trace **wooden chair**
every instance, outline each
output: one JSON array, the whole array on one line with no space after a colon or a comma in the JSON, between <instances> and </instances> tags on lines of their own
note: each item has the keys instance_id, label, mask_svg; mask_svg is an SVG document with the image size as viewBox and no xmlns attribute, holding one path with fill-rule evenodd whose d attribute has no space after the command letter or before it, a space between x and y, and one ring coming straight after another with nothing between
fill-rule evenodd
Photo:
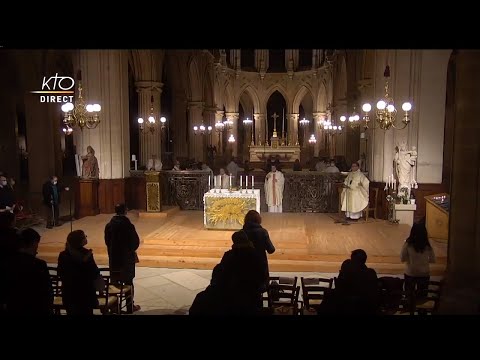
<instances>
[{"instance_id":1,"label":"wooden chair","mask_svg":"<svg viewBox=\"0 0 480 360\"><path fill-rule=\"evenodd\" d=\"M418 297L415 302L415 308L414 310L416 314L421 315L434 314L438 309L441 293L442 287L442 283L438 281L434 281L430 280L429 283L426 297Z\"/></svg>"},{"instance_id":2,"label":"wooden chair","mask_svg":"<svg viewBox=\"0 0 480 360\"><path fill-rule=\"evenodd\" d=\"M267 292L268 294L268 305L273 315L300 315L302 307L299 307L300 302L298 301L300 290L300 286L297 286L297 277L289 278L291 277L269 277L269 284Z\"/></svg>"},{"instance_id":3,"label":"wooden chair","mask_svg":"<svg viewBox=\"0 0 480 360\"><path fill-rule=\"evenodd\" d=\"M110 269L108 268L99 268L101 276L103 277L105 284L104 290L97 293L97 297L99 304L97 308L100 310L103 315L110 314L115 314L119 313L119 303L118 298L116 294L111 294L110 291L111 282Z\"/></svg>"},{"instance_id":4,"label":"wooden chair","mask_svg":"<svg viewBox=\"0 0 480 360\"><path fill-rule=\"evenodd\" d=\"M379 189L377 188L371 188L369 192L369 201L368 205L363 211L363 212L365 216L365 221L368 221L369 214L372 210L374 214L374 218L377 219L377 209L378 193Z\"/></svg>"},{"instance_id":5,"label":"wooden chair","mask_svg":"<svg viewBox=\"0 0 480 360\"><path fill-rule=\"evenodd\" d=\"M302 294L303 300L302 314L308 313L309 314L317 314L317 308L323 300L325 296L325 293L332 289L333 285L333 279L319 278L307 278L301 277Z\"/></svg>"}]
</instances>

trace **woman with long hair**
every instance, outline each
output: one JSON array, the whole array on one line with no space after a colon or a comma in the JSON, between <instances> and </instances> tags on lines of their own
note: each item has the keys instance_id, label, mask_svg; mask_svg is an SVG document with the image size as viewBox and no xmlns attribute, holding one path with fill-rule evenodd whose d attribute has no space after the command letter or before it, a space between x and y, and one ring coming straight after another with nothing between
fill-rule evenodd
<instances>
[{"instance_id":1,"label":"woman with long hair","mask_svg":"<svg viewBox=\"0 0 480 360\"><path fill-rule=\"evenodd\" d=\"M430 279L430 263L435 263L435 255L432 247L429 242L428 234L424 223L414 223L411 229L410 235L406 240L401 251L401 261L406 264L404 278L405 276L405 290L410 293L415 291L418 296L423 297L427 295L429 281Z\"/></svg>"}]
</instances>

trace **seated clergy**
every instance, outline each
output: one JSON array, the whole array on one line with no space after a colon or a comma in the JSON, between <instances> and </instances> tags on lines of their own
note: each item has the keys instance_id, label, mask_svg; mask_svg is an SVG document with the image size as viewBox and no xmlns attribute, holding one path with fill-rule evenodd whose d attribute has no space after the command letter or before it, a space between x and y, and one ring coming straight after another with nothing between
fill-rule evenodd
<instances>
[{"instance_id":1,"label":"seated clergy","mask_svg":"<svg viewBox=\"0 0 480 360\"><path fill-rule=\"evenodd\" d=\"M215 176L215 188L218 189L229 189L230 187L230 181L229 176L228 176L223 168L221 168L219 172L219 175Z\"/></svg>"},{"instance_id":2,"label":"seated clergy","mask_svg":"<svg viewBox=\"0 0 480 360\"><path fill-rule=\"evenodd\" d=\"M148 161L147 166L147 170L152 171L158 171L162 170L162 167L163 165L160 159L158 159L156 155L152 155L152 156Z\"/></svg>"}]
</instances>

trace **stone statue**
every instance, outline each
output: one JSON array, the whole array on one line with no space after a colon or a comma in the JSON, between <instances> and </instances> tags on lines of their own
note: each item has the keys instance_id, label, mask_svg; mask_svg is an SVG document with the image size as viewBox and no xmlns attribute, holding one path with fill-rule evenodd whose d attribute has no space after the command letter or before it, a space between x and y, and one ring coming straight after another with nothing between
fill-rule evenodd
<instances>
[{"instance_id":1,"label":"stone statue","mask_svg":"<svg viewBox=\"0 0 480 360\"><path fill-rule=\"evenodd\" d=\"M99 172L98 161L96 157L95 158L95 153L94 149L90 146L88 146L87 149L87 155L81 157L83 161L82 170L82 178L87 179L98 179L99 177Z\"/></svg>"},{"instance_id":2,"label":"stone statue","mask_svg":"<svg viewBox=\"0 0 480 360\"><path fill-rule=\"evenodd\" d=\"M407 188L409 192L411 188L416 183L413 177L413 168L416 164L418 154L414 146L411 151L407 150L406 142L403 141L397 146L395 155L394 160L395 171L399 182L399 191L403 188Z\"/></svg>"}]
</instances>

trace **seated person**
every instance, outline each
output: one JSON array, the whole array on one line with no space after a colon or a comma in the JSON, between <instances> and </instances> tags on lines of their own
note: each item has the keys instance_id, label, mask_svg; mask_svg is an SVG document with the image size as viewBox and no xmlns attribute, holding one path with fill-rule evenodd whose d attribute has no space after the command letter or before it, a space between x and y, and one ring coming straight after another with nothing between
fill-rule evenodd
<instances>
[{"instance_id":1,"label":"seated person","mask_svg":"<svg viewBox=\"0 0 480 360\"><path fill-rule=\"evenodd\" d=\"M15 197L14 192L12 187L8 184L6 176L1 175L3 176L0 176L0 211L3 211L8 210L13 211L13 210L15 203Z\"/></svg>"},{"instance_id":2,"label":"seated person","mask_svg":"<svg viewBox=\"0 0 480 360\"><path fill-rule=\"evenodd\" d=\"M201 165L201 170L204 171L209 171L213 176L213 171L207 164L203 163Z\"/></svg>"},{"instance_id":3,"label":"seated person","mask_svg":"<svg viewBox=\"0 0 480 360\"><path fill-rule=\"evenodd\" d=\"M315 168L315 170L321 172L325 171L326 167L325 159L323 158L322 158L316 163Z\"/></svg>"},{"instance_id":4,"label":"seated person","mask_svg":"<svg viewBox=\"0 0 480 360\"><path fill-rule=\"evenodd\" d=\"M300 160L298 159L296 159L293 165L293 171L302 171L302 166L301 168Z\"/></svg>"},{"instance_id":5,"label":"seated person","mask_svg":"<svg viewBox=\"0 0 480 360\"><path fill-rule=\"evenodd\" d=\"M148 161L146 169L150 171L158 171L162 170L162 165L163 167L161 160L157 158L157 155L152 155L152 156Z\"/></svg>"},{"instance_id":6,"label":"seated person","mask_svg":"<svg viewBox=\"0 0 480 360\"><path fill-rule=\"evenodd\" d=\"M175 162L174 166L172 170L175 171L180 171L181 169L180 162L177 158L177 160L175 160Z\"/></svg>"},{"instance_id":7,"label":"seated person","mask_svg":"<svg viewBox=\"0 0 480 360\"><path fill-rule=\"evenodd\" d=\"M219 173L220 174L214 177L215 184L214 184L216 189L229 189L230 187L230 182L229 177L226 173L224 168L220 168Z\"/></svg>"},{"instance_id":8,"label":"seated person","mask_svg":"<svg viewBox=\"0 0 480 360\"><path fill-rule=\"evenodd\" d=\"M334 160L331 160L328 166L327 168L326 166L325 172L330 173L338 173L341 171L337 168L339 167L336 167L335 162Z\"/></svg>"}]
</instances>

